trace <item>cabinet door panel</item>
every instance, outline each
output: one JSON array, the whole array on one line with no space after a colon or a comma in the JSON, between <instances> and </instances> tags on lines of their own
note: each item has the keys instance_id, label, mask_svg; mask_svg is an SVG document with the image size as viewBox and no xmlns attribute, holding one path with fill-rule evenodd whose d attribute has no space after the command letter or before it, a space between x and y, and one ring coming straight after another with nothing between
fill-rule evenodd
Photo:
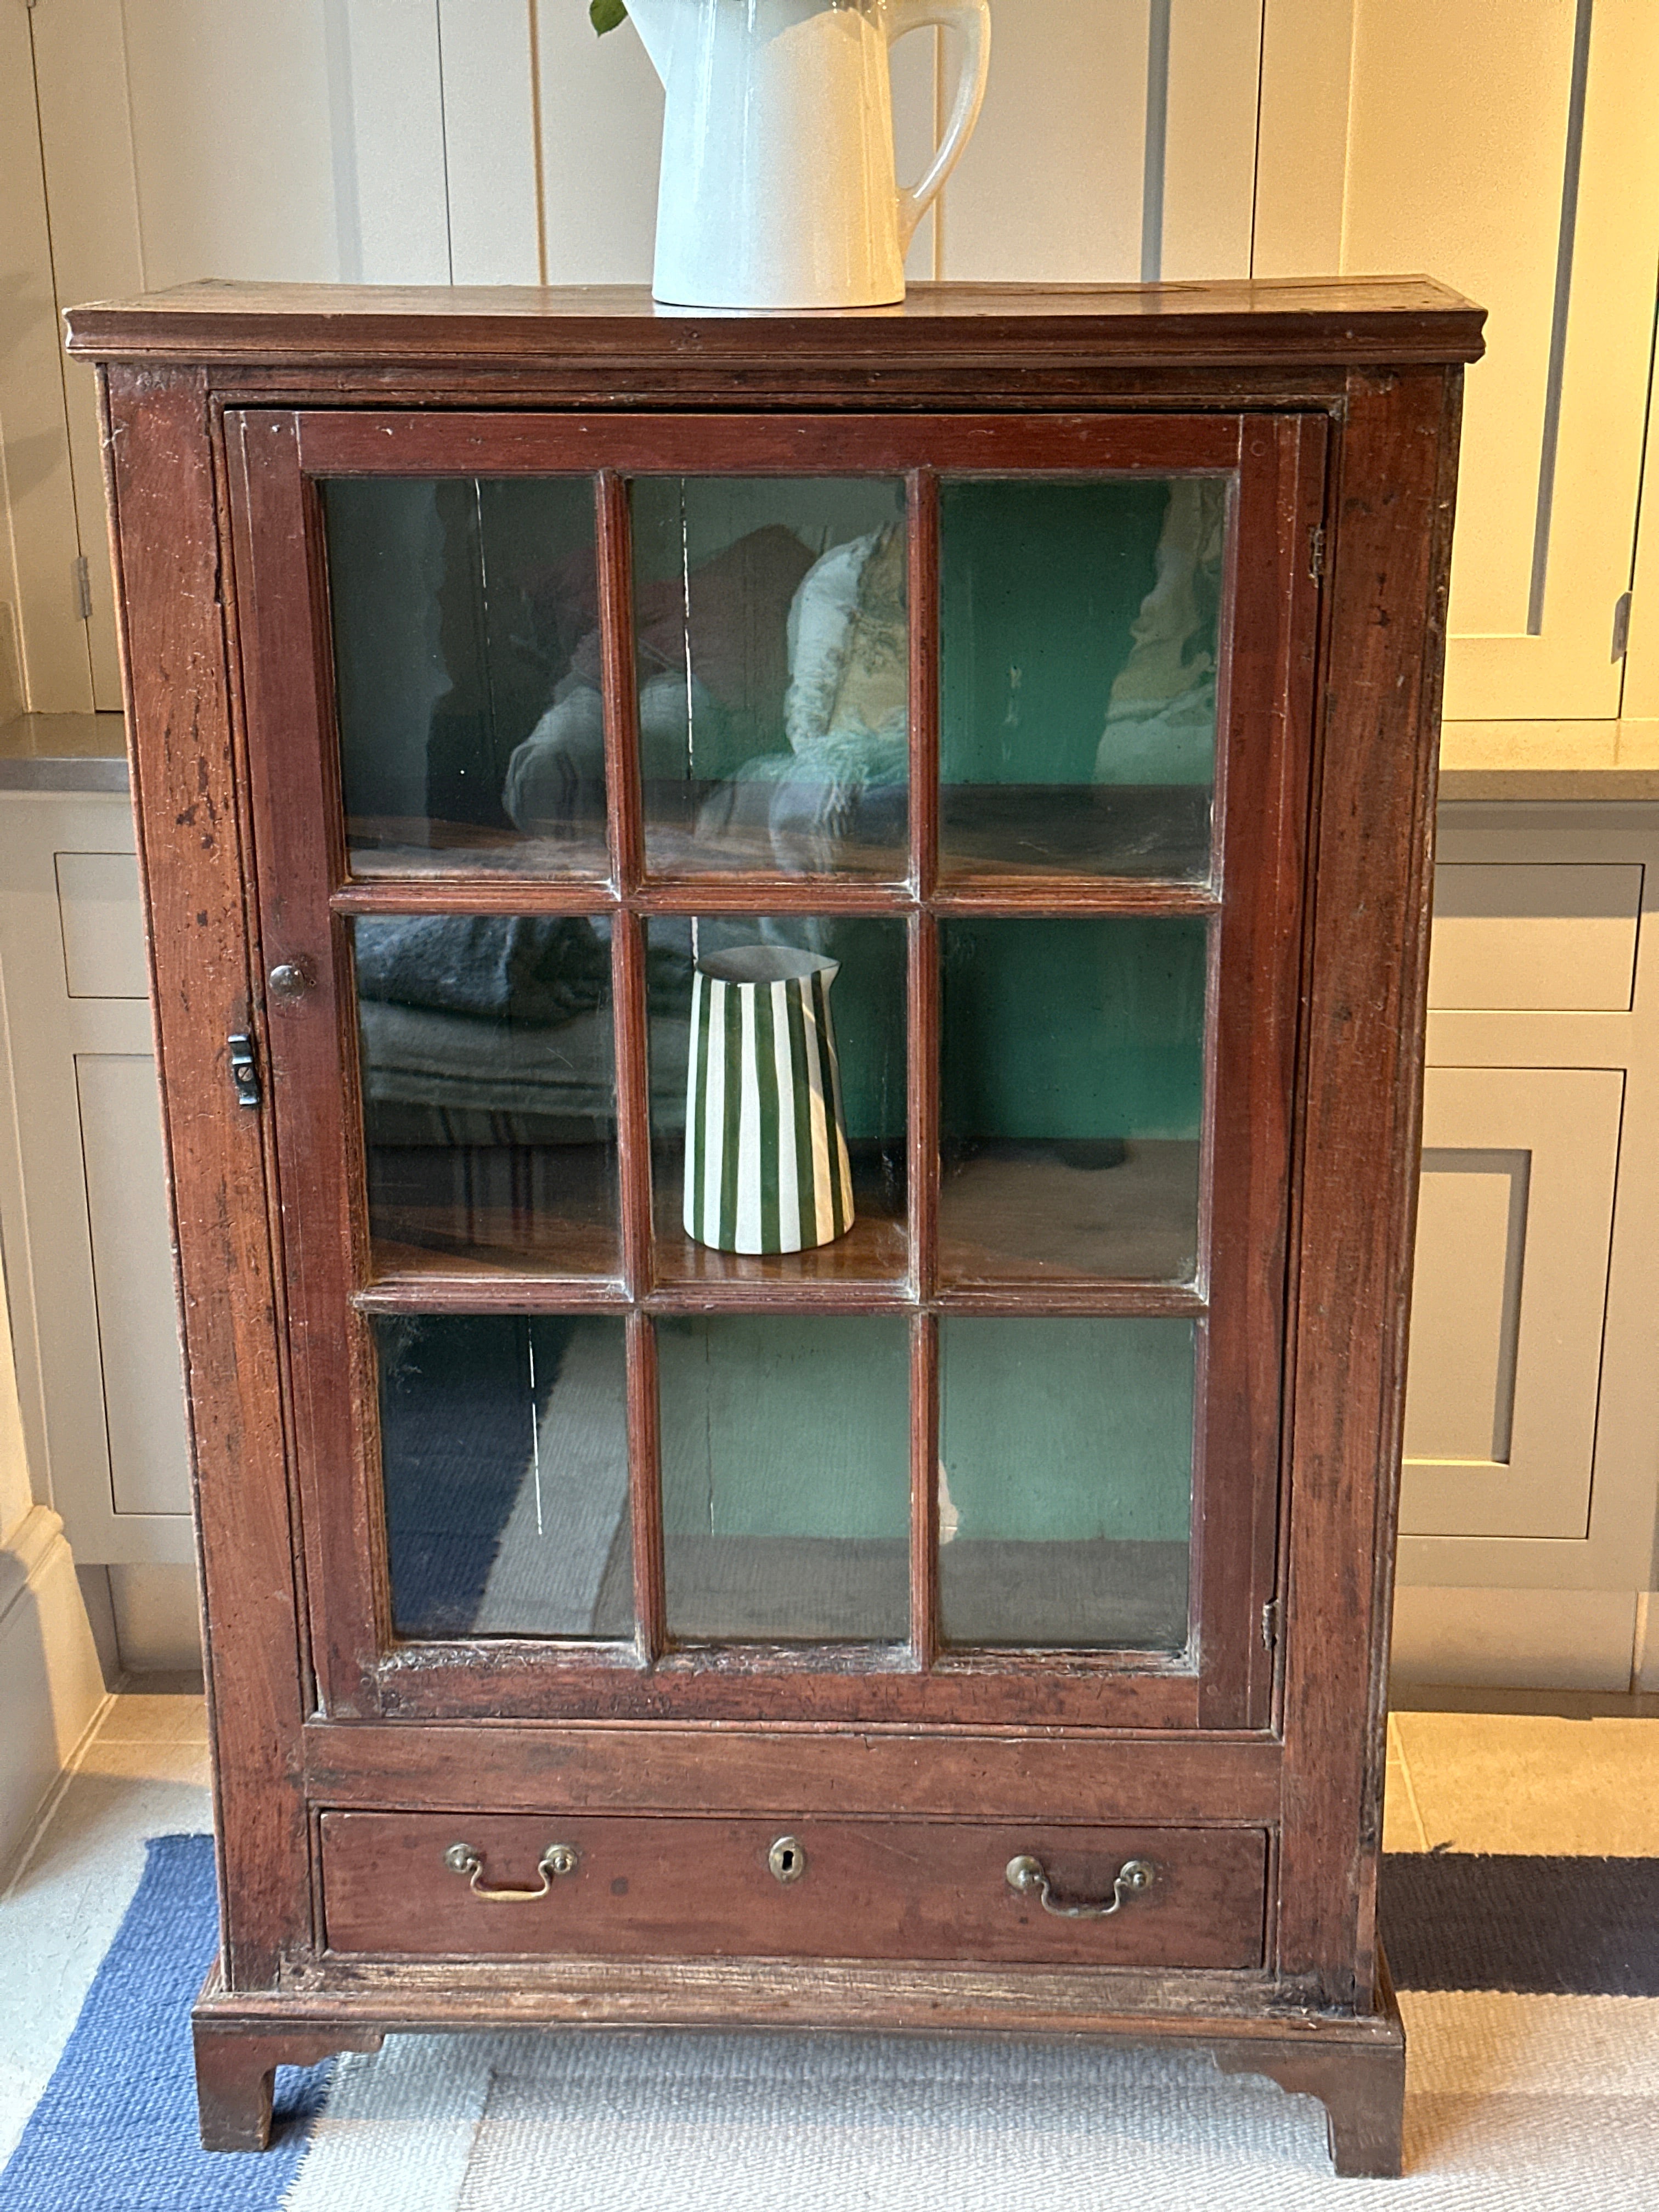
<instances>
[{"instance_id":1,"label":"cabinet door panel","mask_svg":"<svg viewBox=\"0 0 1659 2212\"><path fill-rule=\"evenodd\" d=\"M1428 991L1431 1011L1628 1011L1632 1000L1644 869L1638 864L1516 863L1443 863L1436 869L1435 915Z\"/></svg>"},{"instance_id":2,"label":"cabinet door panel","mask_svg":"<svg viewBox=\"0 0 1659 2212\"><path fill-rule=\"evenodd\" d=\"M148 998L148 988L142 932L143 927L136 860L125 854L58 852L54 857L67 988L71 998Z\"/></svg>"},{"instance_id":3,"label":"cabinet door panel","mask_svg":"<svg viewBox=\"0 0 1659 2212\"><path fill-rule=\"evenodd\" d=\"M1640 0L1359 0L1355 10L1341 250L1345 272L1428 268L1488 307L1487 356L1471 375L1463 426L1444 701L1447 720L1608 718L1620 713L1620 667L1609 651L1615 600L1628 584L1640 477L1659 232L1659 144L1648 100L1632 93L1659 68L1659 11Z\"/></svg>"},{"instance_id":4,"label":"cabinet door panel","mask_svg":"<svg viewBox=\"0 0 1659 2212\"><path fill-rule=\"evenodd\" d=\"M1428 1072L1401 1516L1407 1534L1583 1537L1588 1524L1613 1199L1625 1079L1618 1070L1434 1068Z\"/></svg>"},{"instance_id":5,"label":"cabinet door panel","mask_svg":"<svg viewBox=\"0 0 1659 2212\"><path fill-rule=\"evenodd\" d=\"M873 1717L1264 1725L1273 1663L1260 1626L1273 1572L1316 578L1308 552L1326 497L1322 416L574 415L318 411L230 420L253 806L270 989L264 1024L284 1218L299 1469L327 1711ZM794 1029L756 997L696 1028L695 980L760 951L834 969L836 1059L796 1060ZM793 1249L823 1100L847 1140L826 1242ZM575 1350L603 1337L615 1352L603 1397L573 1395ZM1008 1402L987 1402L969 1370L994 1335ZM559 769L526 799L526 747Z\"/></svg>"},{"instance_id":6,"label":"cabinet door panel","mask_svg":"<svg viewBox=\"0 0 1659 2212\"><path fill-rule=\"evenodd\" d=\"M159 1105L154 1061L146 1054L76 1054L76 1068L112 1495L116 1512L162 1513L179 1511L188 1459L165 1206Z\"/></svg>"}]
</instances>

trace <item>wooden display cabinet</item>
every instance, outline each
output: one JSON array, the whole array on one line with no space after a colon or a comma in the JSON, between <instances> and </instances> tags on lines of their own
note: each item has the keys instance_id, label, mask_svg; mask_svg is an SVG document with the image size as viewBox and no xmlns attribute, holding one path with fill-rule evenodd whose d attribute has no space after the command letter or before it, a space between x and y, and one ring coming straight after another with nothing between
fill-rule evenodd
<instances>
[{"instance_id":1,"label":"wooden display cabinet","mask_svg":"<svg viewBox=\"0 0 1659 2212\"><path fill-rule=\"evenodd\" d=\"M188 1372L216 1778L224 1944L195 2015L205 2141L263 2145L275 2067L405 2030L653 2022L1075 2035L1192 2045L1325 2100L1340 2171L1398 2170L1404 2046L1375 1936L1385 1662L1418 1132L1434 749L1462 363L1479 355L1479 311L1415 281L1062 291L919 287L895 313L746 319L654 313L642 295L200 287L73 314L70 350L100 363ZM681 1225L692 964L757 939L838 961L835 1004L857 1220L840 1240L787 1258L716 1252Z\"/></svg>"}]
</instances>

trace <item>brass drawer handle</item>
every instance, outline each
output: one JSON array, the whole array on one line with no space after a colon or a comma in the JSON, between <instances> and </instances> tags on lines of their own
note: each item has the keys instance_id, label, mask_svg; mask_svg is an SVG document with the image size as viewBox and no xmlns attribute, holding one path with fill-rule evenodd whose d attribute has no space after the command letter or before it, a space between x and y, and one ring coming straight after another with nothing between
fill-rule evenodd
<instances>
[{"instance_id":1,"label":"brass drawer handle","mask_svg":"<svg viewBox=\"0 0 1659 2212\"><path fill-rule=\"evenodd\" d=\"M1110 1902L1063 1905L1054 1902L1048 1874L1037 1858L1022 1854L1009 1861L1005 1873L1008 1887L1022 1895L1036 1894L1045 1911L1055 1917L1072 1918L1108 1917L1119 1911L1129 1896L1146 1890L1155 1880L1155 1868L1146 1860L1130 1859L1123 1863L1114 1881Z\"/></svg>"},{"instance_id":2,"label":"brass drawer handle","mask_svg":"<svg viewBox=\"0 0 1659 2212\"><path fill-rule=\"evenodd\" d=\"M445 1850L444 1864L456 1874L470 1877L470 1889L483 1900L495 1902L532 1902L548 1895L553 1879L574 1873L579 1863L580 1853L574 1847L562 1843L551 1844L543 1854L537 1869L540 1880L538 1888L486 1887L480 1880L485 1864L482 1855L473 1846L459 1841Z\"/></svg>"}]
</instances>

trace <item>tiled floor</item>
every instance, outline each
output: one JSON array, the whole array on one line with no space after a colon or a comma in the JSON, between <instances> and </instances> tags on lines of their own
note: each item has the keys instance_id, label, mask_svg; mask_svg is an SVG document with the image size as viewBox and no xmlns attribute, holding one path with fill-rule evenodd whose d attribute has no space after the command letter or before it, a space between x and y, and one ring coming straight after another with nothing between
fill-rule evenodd
<instances>
[{"instance_id":1,"label":"tiled floor","mask_svg":"<svg viewBox=\"0 0 1659 2212\"><path fill-rule=\"evenodd\" d=\"M211 1820L203 1702L184 1685L147 1682L142 1691L112 1698L0 1904L0 2163L3 2164L68 2036L94 1972L137 1886L148 1835L208 1828ZM1587 1701L1578 1713L1402 1710L1391 1717L1384 1841L1386 1849L1659 1856L1659 1715L1608 1712Z\"/></svg>"},{"instance_id":2,"label":"tiled floor","mask_svg":"<svg viewBox=\"0 0 1659 2212\"><path fill-rule=\"evenodd\" d=\"M1449 1847L1461 1852L1659 1856L1659 1717L1592 1713L1569 1718L1559 1714L1480 1713L1456 1711L1399 1711L1391 1715L1383 1845L1393 1851Z\"/></svg>"}]
</instances>

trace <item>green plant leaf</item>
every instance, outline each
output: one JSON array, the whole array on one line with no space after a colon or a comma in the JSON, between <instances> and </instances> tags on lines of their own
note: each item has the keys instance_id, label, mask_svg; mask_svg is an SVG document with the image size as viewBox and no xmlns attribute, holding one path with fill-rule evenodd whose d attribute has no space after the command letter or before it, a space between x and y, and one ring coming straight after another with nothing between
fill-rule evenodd
<instances>
[{"instance_id":1,"label":"green plant leaf","mask_svg":"<svg viewBox=\"0 0 1659 2212\"><path fill-rule=\"evenodd\" d=\"M619 27L628 18L625 0L590 0L589 16L596 33L602 34Z\"/></svg>"}]
</instances>

